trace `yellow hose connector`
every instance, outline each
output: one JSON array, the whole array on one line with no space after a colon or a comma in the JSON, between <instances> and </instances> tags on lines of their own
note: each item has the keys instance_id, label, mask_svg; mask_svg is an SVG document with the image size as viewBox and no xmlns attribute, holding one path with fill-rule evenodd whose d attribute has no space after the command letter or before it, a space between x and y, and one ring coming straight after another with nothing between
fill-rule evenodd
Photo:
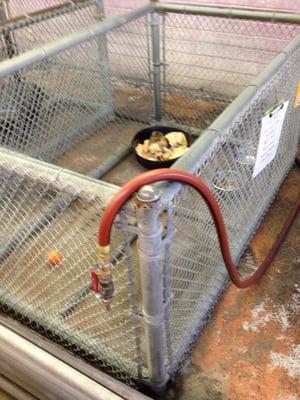
<instances>
[{"instance_id":1,"label":"yellow hose connector","mask_svg":"<svg viewBox=\"0 0 300 400\"><path fill-rule=\"evenodd\" d=\"M110 245L106 245L108 246L99 246L99 259L100 263L104 261L108 261L108 259L110 252Z\"/></svg>"}]
</instances>

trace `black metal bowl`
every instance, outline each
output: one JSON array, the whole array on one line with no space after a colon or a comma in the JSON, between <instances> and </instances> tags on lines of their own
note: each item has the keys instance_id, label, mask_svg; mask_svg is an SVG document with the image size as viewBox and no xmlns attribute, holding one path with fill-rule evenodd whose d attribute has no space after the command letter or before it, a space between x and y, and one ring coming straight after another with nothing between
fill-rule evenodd
<instances>
[{"instance_id":1,"label":"black metal bowl","mask_svg":"<svg viewBox=\"0 0 300 400\"><path fill-rule=\"evenodd\" d=\"M132 141L132 149L135 155L138 162L143 166L148 169L153 169L170 167L174 162L180 158L180 157L175 158L170 160L156 161L147 159L140 156L136 151L136 147L138 143L143 143L147 139L149 139L153 131L158 131L164 134L171 132L182 132L185 134L187 141L189 147L190 143L189 137L187 133L181 129L171 127L161 126L152 126L139 131L134 137Z\"/></svg>"}]
</instances>

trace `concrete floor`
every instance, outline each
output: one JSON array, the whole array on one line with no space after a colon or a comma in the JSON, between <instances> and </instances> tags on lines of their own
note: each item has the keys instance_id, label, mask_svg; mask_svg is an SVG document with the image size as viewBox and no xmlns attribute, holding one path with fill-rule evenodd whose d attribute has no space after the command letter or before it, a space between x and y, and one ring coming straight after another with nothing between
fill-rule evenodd
<instances>
[{"instance_id":1,"label":"concrete floor","mask_svg":"<svg viewBox=\"0 0 300 400\"><path fill-rule=\"evenodd\" d=\"M177 380L175 387L168 393L168 398L179 400L300 400L300 232L300 215L299 215L270 269L257 286L242 291L230 285L220 300L209 323L199 339L189 362ZM251 250L259 263L263 260L292 208L300 192L300 172L298 167L294 167L279 192L274 203L257 233L251 243Z\"/></svg>"}]
</instances>

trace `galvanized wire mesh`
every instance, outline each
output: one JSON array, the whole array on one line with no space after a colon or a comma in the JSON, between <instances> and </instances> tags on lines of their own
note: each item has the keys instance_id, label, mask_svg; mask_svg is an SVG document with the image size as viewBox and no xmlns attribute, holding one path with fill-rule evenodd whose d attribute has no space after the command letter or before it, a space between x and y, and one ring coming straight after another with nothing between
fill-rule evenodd
<instances>
[{"instance_id":1,"label":"galvanized wire mesh","mask_svg":"<svg viewBox=\"0 0 300 400\"><path fill-rule=\"evenodd\" d=\"M41 158L52 160L57 157L56 149L61 147L59 154L65 149L69 135L76 135L77 124L93 109L104 107L97 113L108 114L108 108L96 91L104 80L104 75L100 73L105 69L98 64L105 58L106 52L103 41L94 45L94 62L89 65L92 75L91 79L95 78L94 91L90 90L89 86L84 86L85 75L80 66L76 67L76 61L69 63L67 53L53 60L48 59L43 62L18 71L1 79L0 124L1 145ZM1 26L0 33L2 46L1 51L4 59L13 57L42 44L61 37L93 23L99 18L99 1L80 1L76 4L69 3L58 9L47 10L43 13L8 21ZM87 95L92 97L90 108L86 110L85 104ZM62 132L65 128L66 138L62 138ZM90 126L96 123L91 117Z\"/></svg>"},{"instance_id":2,"label":"galvanized wire mesh","mask_svg":"<svg viewBox=\"0 0 300 400\"><path fill-rule=\"evenodd\" d=\"M3 12L2 20L4 24L0 27L1 47L0 51L3 59L19 54L53 40L92 24L98 21L101 15L101 9L98 0L84 0L77 3L62 3L61 7L49 9L47 8L37 14L25 15L14 19L10 19L9 12Z\"/></svg>"},{"instance_id":3,"label":"galvanized wire mesh","mask_svg":"<svg viewBox=\"0 0 300 400\"><path fill-rule=\"evenodd\" d=\"M129 383L148 379L138 258L134 236L135 211L129 204L116 220L112 242L116 293L110 311L90 291L89 273L97 260L96 234L98 221L104 206L116 188L109 190L103 182L99 183L99 196L91 195L86 187L85 177L75 186L65 180L63 186L56 186L59 173L51 178L5 161L0 164L0 235L1 240L0 299L2 308L47 336L82 355ZM153 121L153 68L150 17L146 15L114 29L17 71L1 79L0 122L0 145L50 161L57 159L77 143L93 133L102 137L96 158L104 164L120 153L129 149L133 131ZM293 25L193 16L168 14L161 17L161 89L163 121L200 133L265 66L279 49L295 35L297 27ZM299 49L287 59L284 65L264 86L259 88L253 99L226 129L220 130L218 138L205 154L199 150L199 156L190 169L207 182L216 195L223 212L233 253L237 260L292 162L299 129L299 114L291 108L299 72ZM203 324L223 287L227 276L218 247L214 226L203 202L190 188L183 188L168 206L162 218L165 224L164 237L165 351L167 370L172 376L183 362L195 335ZM271 105L282 99L290 100L277 157L259 176L252 180L253 162L256 154L262 115ZM64 260L56 268L47 266L47 252L53 249L61 251ZM74 167L73 153L67 153L61 164Z\"/></svg>"},{"instance_id":4,"label":"galvanized wire mesh","mask_svg":"<svg viewBox=\"0 0 300 400\"><path fill-rule=\"evenodd\" d=\"M71 177L61 175L61 170L49 170L48 173L38 171L39 166L28 168L27 164L22 164L14 152L7 162L6 153L1 152L2 158L0 169L1 216L0 297L1 308L39 332L90 360L118 378L130 383L147 378L147 369L145 361L141 312L141 297L134 251L131 246L133 236L124 213L117 219L112 238L114 251L112 257L115 291L114 301L109 310L90 288L90 273L98 261L98 250L96 236L98 222L107 201L118 189L101 182L91 182L87 185L84 177L79 177L74 184ZM48 264L48 253L53 250L59 251L63 258L58 265Z\"/></svg>"},{"instance_id":5,"label":"galvanized wire mesh","mask_svg":"<svg viewBox=\"0 0 300 400\"><path fill-rule=\"evenodd\" d=\"M268 64L271 60L299 31L299 27L295 24L226 18L197 15L189 15L169 13L163 13L161 25L162 35L162 68L163 92L162 105L163 117L201 130L207 127L226 107Z\"/></svg>"},{"instance_id":6,"label":"galvanized wire mesh","mask_svg":"<svg viewBox=\"0 0 300 400\"><path fill-rule=\"evenodd\" d=\"M46 0L4 0L8 13L11 18L36 12L43 11L50 7L55 7L63 5L63 4L76 5L76 6L84 0ZM103 4L105 11L105 15L109 17L125 13L132 9L136 8L148 2L147 0L137 0L128 2L127 0L120 0L116 1L112 0L94 0L99 4Z\"/></svg>"},{"instance_id":7,"label":"galvanized wire mesh","mask_svg":"<svg viewBox=\"0 0 300 400\"><path fill-rule=\"evenodd\" d=\"M299 136L300 116L293 106L293 102L300 72L300 49L290 55L282 67L265 85L258 89L253 99L226 129L220 131L217 139L207 152L201 156L198 164L193 166L196 175L202 178L210 187L218 201L224 217L232 253L237 262L273 198L277 190L293 163ZM215 227L204 202L193 189L184 187L170 206L169 235L165 268L170 272L166 276L166 292L170 294L167 300L170 302L168 320L169 328L167 334L173 351L169 370L175 372L185 359L198 331L205 322L224 285L227 276L220 251ZM280 100L289 100L289 106L286 114L276 158L254 179L252 176L261 127L263 113Z\"/></svg>"},{"instance_id":8,"label":"galvanized wire mesh","mask_svg":"<svg viewBox=\"0 0 300 400\"><path fill-rule=\"evenodd\" d=\"M12 18L22 15L24 15L43 10L50 7L54 7L66 3L66 0L46 0L48 1L40 0L4 0L4 4L5 4L8 11L9 17Z\"/></svg>"},{"instance_id":9,"label":"galvanized wire mesh","mask_svg":"<svg viewBox=\"0 0 300 400\"><path fill-rule=\"evenodd\" d=\"M103 155L110 159L111 154L107 154L107 145L110 149L117 140L122 148L129 148L126 132L126 124L133 121L144 122L151 116L152 104L149 78L148 57L149 47L147 17L142 17L105 35L101 35L82 44L61 52L41 62L31 65L1 79L1 144L35 157L50 161L54 160L83 138L102 129L101 134L107 138L106 148L100 149L99 158ZM132 57L131 51L137 56Z\"/></svg>"},{"instance_id":10,"label":"galvanized wire mesh","mask_svg":"<svg viewBox=\"0 0 300 400\"><path fill-rule=\"evenodd\" d=\"M78 46L70 48L3 79L3 104L1 112L3 116L3 144L49 161L57 158L79 140L101 129L107 139L106 148L118 139L123 152L129 149L127 133L122 136L115 133L121 130L126 132L132 120L142 124L151 122L153 117L153 69L150 16L145 16L123 25L107 34L98 36ZM162 115L164 122L183 126L199 134L220 114L231 101L265 66L279 49L297 33L297 25L209 17L166 13L160 17L161 35L160 45L161 49L161 85L159 89L162 102ZM46 40L40 37L46 26L49 32L57 31L57 37L72 25L73 29L94 19L93 12L98 6L96 1L83 2L77 12L72 5L68 12L47 19L41 23L36 22L29 26L37 29L39 41ZM22 108L26 116L15 122L15 114ZM21 49L24 44L15 41ZM28 98L34 98L33 102L28 103Z\"/></svg>"},{"instance_id":11,"label":"galvanized wire mesh","mask_svg":"<svg viewBox=\"0 0 300 400\"><path fill-rule=\"evenodd\" d=\"M125 215L120 217L113 235L114 285L117 293L110 311L90 290L90 273L97 260L96 234L98 221L107 198L105 185L99 183L99 197L90 197L85 192L86 185L72 187L66 179L65 187L56 188L56 175L52 180L47 177L33 175L25 169L16 169L13 163L1 167L1 261L1 308L38 331L88 359L108 372L129 383L147 379L147 371L141 309L141 299L135 248L131 244L132 233ZM99 160L111 159L113 147L118 151L129 147L126 125L137 119L137 125L148 118L152 109L149 78L149 37L147 15L110 33L98 37L6 76L2 79L1 116L1 146L47 160L53 160L85 137L100 130L106 145L99 148ZM59 268L51 268L47 263L47 253L52 249L58 249L63 255L63 260ZM131 51L137 56L132 58Z\"/></svg>"},{"instance_id":12,"label":"galvanized wire mesh","mask_svg":"<svg viewBox=\"0 0 300 400\"><path fill-rule=\"evenodd\" d=\"M132 9L136 8L144 4L146 4L149 2L146 0L116 0L118 1L112 0L104 0L103 3L106 17L111 17L117 15L123 14L127 12Z\"/></svg>"}]
</instances>

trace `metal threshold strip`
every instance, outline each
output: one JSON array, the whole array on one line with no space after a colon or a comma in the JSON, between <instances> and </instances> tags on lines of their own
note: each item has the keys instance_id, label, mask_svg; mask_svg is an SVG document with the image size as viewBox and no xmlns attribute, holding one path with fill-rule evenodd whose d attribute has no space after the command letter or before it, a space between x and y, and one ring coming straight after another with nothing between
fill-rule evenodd
<instances>
[{"instance_id":1,"label":"metal threshold strip","mask_svg":"<svg viewBox=\"0 0 300 400\"><path fill-rule=\"evenodd\" d=\"M25 327L8 317L0 316L0 386L5 390L18 392L25 399L37 399L104 400L150 400L150 398L142 394L98 370L87 363Z\"/></svg>"}]
</instances>

